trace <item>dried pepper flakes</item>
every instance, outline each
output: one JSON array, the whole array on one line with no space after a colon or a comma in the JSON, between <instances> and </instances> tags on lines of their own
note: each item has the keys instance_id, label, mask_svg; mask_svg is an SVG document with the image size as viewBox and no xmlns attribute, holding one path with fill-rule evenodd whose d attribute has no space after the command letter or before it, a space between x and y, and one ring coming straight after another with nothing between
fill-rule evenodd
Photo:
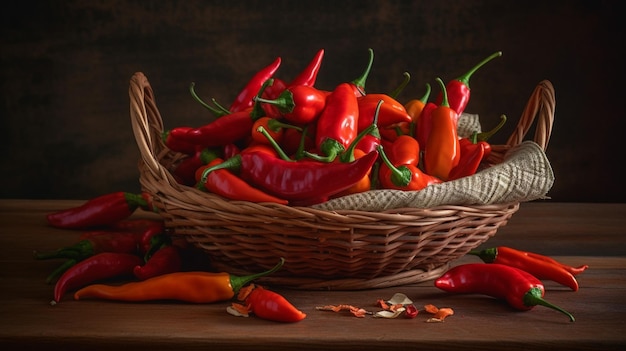
<instances>
[{"instance_id":1,"label":"dried pepper flakes","mask_svg":"<svg viewBox=\"0 0 626 351\"><path fill-rule=\"evenodd\" d=\"M344 304L338 305L329 305L318 307L316 307L316 310L324 311L328 311L339 312L346 310L353 314L353 315L357 317L362 318L369 314L373 314L373 313L362 308L357 307L352 305Z\"/></svg>"},{"instance_id":2,"label":"dried pepper flakes","mask_svg":"<svg viewBox=\"0 0 626 351\"><path fill-rule=\"evenodd\" d=\"M431 323L443 322L445 318L449 316L454 314L454 312L452 308L446 308L448 307L440 308L439 308L431 304L428 304L424 306L424 310L428 313L432 314L432 317L427 319L426 322Z\"/></svg>"}]
</instances>

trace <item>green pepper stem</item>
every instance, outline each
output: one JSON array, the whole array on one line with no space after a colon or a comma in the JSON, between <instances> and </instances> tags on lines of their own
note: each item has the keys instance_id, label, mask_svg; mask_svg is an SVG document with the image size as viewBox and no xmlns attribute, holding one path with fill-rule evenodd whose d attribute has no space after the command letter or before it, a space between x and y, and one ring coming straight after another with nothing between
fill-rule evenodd
<instances>
[{"instance_id":1,"label":"green pepper stem","mask_svg":"<svg viewBox=\"0 0 626 351\"><path fill-rule=\"evenodd\" d=\"M346 150L340 157L341 162L351 162L355 160L354 151L359 142L367 135L370 134L380 139L380 133L377 126L379 113L381 106L384 101L380 100L377 105L374 116L372 124L370 125L359 133Z\"/></svg>"},{"instance_id":2,"label":"green pepper stem","mask_svg":"<svg viewBox=\"0 0 626 351\"><path fill-rule=\"evenodd\" d=\"M201 181L204 185L210 172L220 169L226 169L237 172L241 166L241 155L239 154L229 158L223 162L213 166L209 167L202 172Z\"/></svg>"},{"instance_id":3,"label":"green pepper stem","mask_svg":"<svg viewBox=\"0 0 626 351\"><path fill-rule=\"evenodd\" d=\"M543 299L542 295L542 291L539 287L535 287L529 290L523 297L523 303L527 306L534 306L539 305L547 307L558 311L568 316L571 322L574 322L575 320L574 316L570 313L563 309Z\"/></svg>"},{"instance_id":4,"label":"green pepper stem","mask_svg":"<svg viewBox=\"0 0 626 351\"><path fill-rule=\"evenodd\" d=\"M396 99L401 92L402 92L409 82L411 77L409 73L408 72L404 72L403 74L404 78L400 85L389 94L389 96L395 99Z\"/></svg>"},{"instance_id":5,"label":"green pepper stem","mask_svg":"<svg viewBox=\"0 0 626 351\"><path fill-rule=\"evenodd\" d=\"M293 93L289 90L285 89L277 98L272 100L268 99L260 98L262 97L258 96L253 99L257 102L270 104L276 106L280 112L284 114L293 112L295 106L295 102L293 97Z\"/></svg>"},{"instance_id":6,"label":"green pepper stem","mask_svg":"<svg viewBox=\"0 0 626 351\"><path fill-rule=\"evenodd\" d=\"M431 85L428 83L426 83L426 91L424 95L419 99L419 101L425 104L430 96L431 90Z\"/></svg>"},{"instance_id":7,"label":"green pepper stem","mask_svg":"<svg viewBox=\"0 0 626 351\"><path fill-rule=\"evenodd\" d=\"M137 207L146 208L148 207L148 204L146 200L141 194L137 194L126 192L125 191L124 196L129 207L131 211L137 208Z\"/></svg>"},{"instance_id":8,"label":"green pepper stem","mask_svg":"<svg viewBox=\"0 0 626 351\"><path fill-rule=\"evenodd\" d=\"M476 142L479 141L486 141L491 137L503 127L507 120L506 114L505 116L504 114L500 116L500 121L497 126L496 126L489 131L485 132L477 133L476 139L477 138Z\"/></svg>"},{"instance_id":9,"label":"green pepper stem","mask_svg":"<svg viewBox=\"0 0 626 351\"><path fill-rule=\"evenodd\" d=\"M495 260L497 256L497 248L493 247L495 248L490 248L482 250L472 250L468 252L468 254L477 256L482 260L487 263L493 263Z\"/></svg>"},{"instance_id":10,"label":"green pepper stem","mask_svg":"<svg viewBox=\"0 0 626 351\"><path fill-rule=\"evenodd\" d=\"M244 286L252 281L261 277L266 276L275 272L279 270L283 265L285 261L281 256L279 263L271 269L264 272L243 276L238 276L230 275L231 286L235 294Z\"/></svg>"},{"instance_id":11,"label":"green pepper stem","mask_svg":"<svg viewBox=\"0 0 626 351\"><path fill-rule=\"evenodd\" d=\"M285 160L286 161L293 161L284 151L280 146L275 140L263 126L258 126L257 130L256 131L261 133L264 135L275 150L281 159Z\"/></svg>"},{"instance_id":12,"label":"green pepper stem","mask_svg":"<svg viewBox=\"0 0 626 351\"><path fill-rule=\"evenodd\" d=\"M368 50L369 54L369 62L366 69L362 74L362 75L352 81L351 83L355 85L360 92L364 95L365 95L365 87L366 81L370 73L373 62L374 56L373 49L369 48Z\"/></svg>"},{"instance_id":13,"label":"green pepper stem","mask_svg":"<svg viewBox=\"0 0 626 351\"><path fill-rule=\"evenodd\" d=\"M34 255L35 258L40 260L53 259L65 258L70 259L81 260L91 256L94 254L93 244L88 240L86 239L82 240L71 246L62 248L54 251L45 253L35 252Z\"/></svg>"},{"instance_id":14,"label":"green pepper stem","mask_svg":"<svg viewBox=\"0 0 626 351\"><path fill-rule=\"evenodd\" d=\"M450 107L448 100L448 97L446 88L445 84L441 78L437 77L436 80L440 86L442 91L442 95L443 97L440 106L449 107Z\"/></svg>"},{"instance_id":15,"label":"green pepper stem","mask_svg":"<svg viewBox=\"0 0 626 351\"><path fill-rule=\"evenodd\" d=\"M494 53L488 57L484 59L475 66L468 71L462 75L456 78L456 80L462 83L468 87L469 89L469 81L472 75L480 68L488 62L497 57L502 56L502 53L503 52L499 51Z\"/></svg>"},{"instance_id":16,"label":"green pepper stem","mask_svg":"<svg viewBox=\"0 0 626 351\"><path fill-rule=\"evenodd\" d=\"M265 111L263 109L261 105L261 104L256 100L260 98L267 87L273 85L274 81L274 79L270 78L264 82L254 98L253 99L254 103L253 108L250 114L251 120L255 121L265 115Z\"/></svg>"},{"instance_id":17,"label":"green pepper stem","mask_svg":"<svg viewBox=\"0 0 626 351\"><path fill-rule=\"evenodd\" d=\"M396 186L403 187L407 186L410 182L412 177L411 171L405 166L395 167L388 158L383 149L382 145L378 145L377 149L381 158L385 164L391 171L391 180Z\"/></svg>"},{"instance_id":18,"label":"green pepper stem","mask_svg":"<svg viewBox=\"0 0 626 351\"><path fill-rule=\"evenodd\" d=\"M206 103L199 97L195 91L195 82L192 82L189 89L191 94L193 98L217 117L221 117L231 112L227 111L222 110L224 109L219 108L215 108L211 106Z\"/></svg>"}]
</instances>

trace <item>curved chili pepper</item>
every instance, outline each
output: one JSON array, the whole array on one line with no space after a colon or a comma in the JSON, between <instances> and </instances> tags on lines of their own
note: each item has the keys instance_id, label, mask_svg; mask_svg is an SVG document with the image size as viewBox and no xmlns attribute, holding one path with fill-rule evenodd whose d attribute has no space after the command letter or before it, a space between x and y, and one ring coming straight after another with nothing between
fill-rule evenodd
<instances>
[{"instance_id":1,"label":"curved chili pepper","mask_svg":"<svg viewBox=\"0 0 626 351\"><path fill-rule=\"evenodd\" d=\"M241 111L234 112L216 119L202 126L188 130L185 136L187 141L201 147L211 147L222 146L242 140L249 135L255 119L252 113L253 109L249 108Z\"/></svg>"},{"instance_id":2,"label":"curved chili pepper","mask_svg":"<svg viewBox=\"0 0 626 351\"><path fill-rule=\"evenodd\" d=\"M502 56L502 52L499 51L491 55L480 62L466 73L448 82L446 86L450 107L457 112L459 117L464 110L470 99L470 93L469 80L474 73L485 64L496 57ZM441 92L437 98L436 103L440 104L443 99Z\"/></svg>"},{"instance_id":3,"label":"curved chili pepper","mask_svg":"<svg viewBox=\"0 0 626 351\"><path fill-rule=\"evenodd\" d=\"M359 112L358 115L358 130L359 132L366 128L373 122L375 112L378 104L381 100L384 102L379 111L378 122L378 127L383 128L403 122L409 123L412 121L411 117L407 112L403 104L386 94L368 94L357 98Z\"/></svg>"},{"instance_id":4,"label":"curved chili pepper","mask_svg":"<svg viewBox=\"0 0 626 351\"><path fill-rule=\"evenodd\" d=\"M545 256L540 258L538 254L530 254L526 252L503 246L486 249L479 251L473 250L468 253L479 257L487 263L493 263L502 264L518 268L523 270L542 280L551 280L567 287L574 291L579 290L579 285L572 271L580 272L586 269L588 266L574 267L569 267Z\"/></svg>"},{"instance_id":5,"label":"curved chili pepper","mask_svg":"<svg viewBox=\"0 0 626 351\"><path fill-rule=\"evenodd\" d=\"M162 137L163 142L169 149L173 151L191 155L196 152L196 145L187 141L185 136L188 131L192 129L192 127L188 127L176 127L169 130L163 132Z\"/></svg>"},{"instance_id":6,"label":"curved chili pepper","mask_svg":"<svg viewBox=\"0 0 626 351\"><path fill-rule=\"evenodd\" d=\"M417 123L419 117L427 102L431 92L431 88L430 84L426 83L426 92L421 98L417 99L413 99L404 104L405 109L411 118L413 123Z\"/></svg>"},{"instance_id":7,"label":"curved chili pepper","mask_svg":"<svg viewBox=\"0 0 626 351\"><path fill-rule=\"evenodd\" d=\"M449 270L439 278L435 280L435 286L445 291L455 293L470 293L483 294L507 301L509 305L516 309L524 311L532 309L535 305L541 305L554 309L567 315L573 323L575 319L571 314L561 308L550 303L543 299L545 292L544 286L539 279L527 272L517 268L501 264L468 263L457 266Z\"/></svg>"},{"instance_id":8,"label":"curved chili pepper","mask_svg":"<svg viewBox=\"0 0 626 351\"><path fill-rule=\"evenodd\" d=\"M212 148L200 148L192 155L182 160L175 168L172 173L179 183L184 185L193 186L195 183L195 173L198 168L210 162L214 159L220 156L220 152L216 149Z\"/></svg>"},{"instance_id":9,"label":"curved chili pepper","mask_svg":"<svg viewBox=\"0 0 626 351\"><path fill-rule=\"evenodd\" d=\"M442 89L443 97L442 103L432 112L432 126L426 143L424 149L424 166L425 172L444 181L448 180L450 172L459 162L460 156L457 123L458 116L456 111L449 107L446 89L441 78L436 78Z\"/></svg>"},{"instance_id":10,"label":"curved chili pepper","mask_svg":"<svg viewBox=\"0 0 626 351\"><path fill-rule=\"evenodd\" d=\"M258 94L264 83L272 77L279 67L281 63L281 58L277 57L273 62L256 73L240 92L230 106L229 112L234 113L247 110L254 105L254 97Z\"/></svg>"},{"instance_id":11,"label":"curved chili pepper","mask_svg":"<svg viewBox=\"0 0 626 351\"><path fill-rule=\"evenodd\" d=\"M263 319L279 322L291 323L300 321L306 318L306 314L298 309L293 305L283 296L273 291L268 290L260 286L251 284L250 286L240 291L238 299L244 301L245 305L232 304L237 310L241 310L245 314L250 312Z\"/></svg>"},{"instance_id":12,"label":"curved chili pepper","mask_svg":"<svg viewBox=\"0 0 626 351\"><path fill-rule=\"evenodd\" d=\"M379 180L383 188L410 191L416 191L421 190L432 184L441 183L441 181L435 177L421 171L416 165L410 164L393 165L384 152L382 146L378 147L383 163L379 170Z\"/></svg>"},{"instance_id":13,"label":"curved chili pepper","mask_svg":"<svg viewBox=\"0 0 626 351\"><path fill-rule=\"evenodd\" d=\"M77 263L65 272L63 274L56 283L54 291L54 297L53 304L60 302L65 293L68 291L76 289L96 281L126 275L131 275L135 266L142 263L141 259L136 254L113 253L106 252L97 254Z\"/></svg>"},{"instance_id":14,"label":"curved chili pepper","mask_svg":"<svg viewBox=\"0 0 626 351\"><path fill-rule=\"evenodd\" d=\"M338 193L331 195L330 198L336 198L353 194L367 191L371 190L371 182L370 175L371 171L365 175L356 183L350 187ZM354 160L362 157L368 153L360 149L355 148L353 152Z\"/></svg>"},{"instance_id":15,"label":"curved chili pepper","mask_svg":"<svg viewBox=\"0 0 626 351\"><path fill-rule=\"evenodd\" d=\"M369 55L369 59L368 64L366 68L362 74L358 77L350 82L349 84L352 89L354 96L358 97L366 95L365 85L371 69L373 63L374 55L373 49L369 48L368 51Z\"/></svg>"},{"instance_id":16,"label":"curved chili pepper","mask_svg":"<svg viewBox=\"0 0 626 351\"><path fill-rule=\"evenodd\" d=\"M266 193L258 188L254 187L226 169L216 169L208 173L203 183L205 188L211 192L232 200L237 200L255 202L259 203L266 202L276 203L286 205L288 201ZM223 163L223 159L217 159L208 165L210 167Z\"/></svg>"},{"instance_id":17,"label":"curved chili pepper","mask_svg":"<svg viewBox=\"0 0 626 351\"><path fill-rule=\"evenodd\" d=\"M324 49L320 49L306 67L293 79L289 85L292 86L302 85L309 86L314 86L317 78L318 73L320 69L324 54Z\"/></svg>"},{"instance_id":18,"label":"curved chili pepper","mask_svg":"<svg viewBox=\"0 0 626 351\"><path fill-rule=\"evenodd\" d=\"M326 99L326 106L317 120L315 142L317 148L323 156L311 154L306 154L310 157L322 162L331 162L348 147L355 139L358 134L358 127L359 111L357 99L351 87L348 83L340 83Z\"/></svg>"},{"instance_id":19,"label":"curved chili pepper","mask_svg":"<svg viewBox=\"0 0 626 351\"><path fill-rule=\"evenodd\" d=\"M75 229L107 225L129 217L139 207L147 207L146 201L140 194L136 194L125 192L114 192L91 199L79 206L51 213L46 216L47 222L52 226L59 228L70 229Z\"/></svg>"},{"instance_id":20,"label":"curved chili pepper","mask_svg":"<svg viewBox=\"0 0 626 351\"><path fill-rule=\"evenodd\" d=\"M221 168L225 168L237 173L243 179L251 184L260 188L277 197L289 200L304 201L311 199L320 199L346 189L360 180L370 169L377 158L377 152L373 152L349 163L327 163L310 160L304 161L287 161L268 154L264 152L243 152L219 165L214 166L205 170L201 178L205 182L211 172Z\"/></svg>"},{"instance_id":21,"label":"curved chili pepper","mask_svg":"<svg viewBox=\"0 0 626 351\"><path fill-rule=\"evenodd\" d=\"M264 272L245 276L237 276L224 272L217 273L200 271L176 272L159 275L142 281L126 283L121 285L115 285L95 284L87 286L75 292L74 299L78 300L88 298L93 298L133 302L159 300L174 300L192 303L212 303L232 299L243 286L258 278L274 273L281 268L285 260L281 258L280 262L273 268Z\"/></svg>"},{"instance_id":22,"label":"curved chili pepper","mask_svg":"<svg viewBox=\"0 0 626 351\"><path fill-rule=\"evenodd\" d=\"M277 98L273 99L255 98L255 101L262 104L267 104L274 105L277 109L280 116L284 117L287 121L298 124L305 124L310 123L317 119L323 111L326 104L326 99L329 93L307 85L294 85L286 88Z\"/></svg>"},{"instance_id":23,"label":"curved chili pepper","mask_svg":"<svg viewBox=\"0 0 626 351\"><path fill-rule=\"evenodd\" d=\"M161 275L180 271L182 267L182 258L178 247L171 245L171 243L164 243L157 248L155 252L150 254L144 265L138 265L133 268L133 275L140 280L144 280Z\"/></svg>"},{"instance_id":24,"label":"curved chili pepper","mask_svg":"<svg viewBox=\"0 0 626 351\"><path fill-rule=\"evenodd\" d=\"M43 253L41 252L34 252L35 259L55 259L64 258L78 260L83 260L98 253L107 252L135 254L137 253L141 238L137 233L131 232L98 231L90 233L89 237L80 240L75 244L50 252Z\"/></svg>"}]
</instances>

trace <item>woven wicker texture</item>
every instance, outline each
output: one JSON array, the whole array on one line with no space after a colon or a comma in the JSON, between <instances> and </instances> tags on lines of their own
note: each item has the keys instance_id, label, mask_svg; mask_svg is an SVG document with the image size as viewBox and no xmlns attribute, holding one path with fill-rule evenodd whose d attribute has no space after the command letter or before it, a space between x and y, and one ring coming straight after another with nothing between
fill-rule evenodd
<instances>
[{"instance_id":1,"label":"woven wicker texture","mask_svg":"<svg viewBox=\"0 0 626 351\"><path fill-rule=\"evenodd\" d=\"M141 187L152 195L166 225L174 234L203 249L216 269L242 275L274 267L280 256L286 261L282 270L269 277L262 278L258 282L304 289L322 289L349 290L377 288L410 284L435 278L447 268L449 263L488 240L518 210L520 201L544 197L553 180L552 170L543 152L548 144L554 113L554 92L548 80L541 82L531 97L517 128L506 145L495 145L491 161L494 165L479 174L525 157L529 148L532 154L539 152L541 161L529 164L531 169L508 171L506 178L492 179L506 188L506 201L490 201L482 203L466 200L429 206L389 206L389 195L379 197L372 191L367 194L369 204L350 201L352 208L331 209L264 204L229 200L177 183L170 172L185 156L168 150L162 142L163 121L156 105L153 90L144 74L138 72L131 78L129 91L131 123L141 155L139 166ZM531 174L543 183L540 190L530 195L517 189L517 178L528 178ZM537 131L533 141L522 141L538 115ZM477 118L468 115L461 124L470 130L476 130ZM493 188L482 184L490 179L479 181L482 189ZM408 195L400 192L390 199ZM377 208L373 210L363 209L365 205Z\"/></svg>"}]
</instances>

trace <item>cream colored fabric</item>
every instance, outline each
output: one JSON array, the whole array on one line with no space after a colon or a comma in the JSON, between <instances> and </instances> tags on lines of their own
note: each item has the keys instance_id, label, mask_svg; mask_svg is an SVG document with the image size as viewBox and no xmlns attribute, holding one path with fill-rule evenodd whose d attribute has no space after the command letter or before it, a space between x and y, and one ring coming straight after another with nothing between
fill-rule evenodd
<instances>
[{"instance_id":1,"label":"cream colored fabric","mask_svg":"<svg viewBox=\"0 0 626 351\"><path fill-rule=\"evenodd\" d=\"M428 208L441 205L470 205L495 204L530 201L545 198L554 183L554 174L549 161L543 149L533 141L524 141L508 151L502 163L493 166L482 170L471 176L439 184L432 185L420 191L412 192L393 190L374 190L327 201L312 207L329 211L342 210L379 211L397 208L409 207L416 208ZM459 122L459 135L465 136L476 130L480 131L480 126L477 115L470 115L464 114Z\"/></svg>"}]
</instances>

